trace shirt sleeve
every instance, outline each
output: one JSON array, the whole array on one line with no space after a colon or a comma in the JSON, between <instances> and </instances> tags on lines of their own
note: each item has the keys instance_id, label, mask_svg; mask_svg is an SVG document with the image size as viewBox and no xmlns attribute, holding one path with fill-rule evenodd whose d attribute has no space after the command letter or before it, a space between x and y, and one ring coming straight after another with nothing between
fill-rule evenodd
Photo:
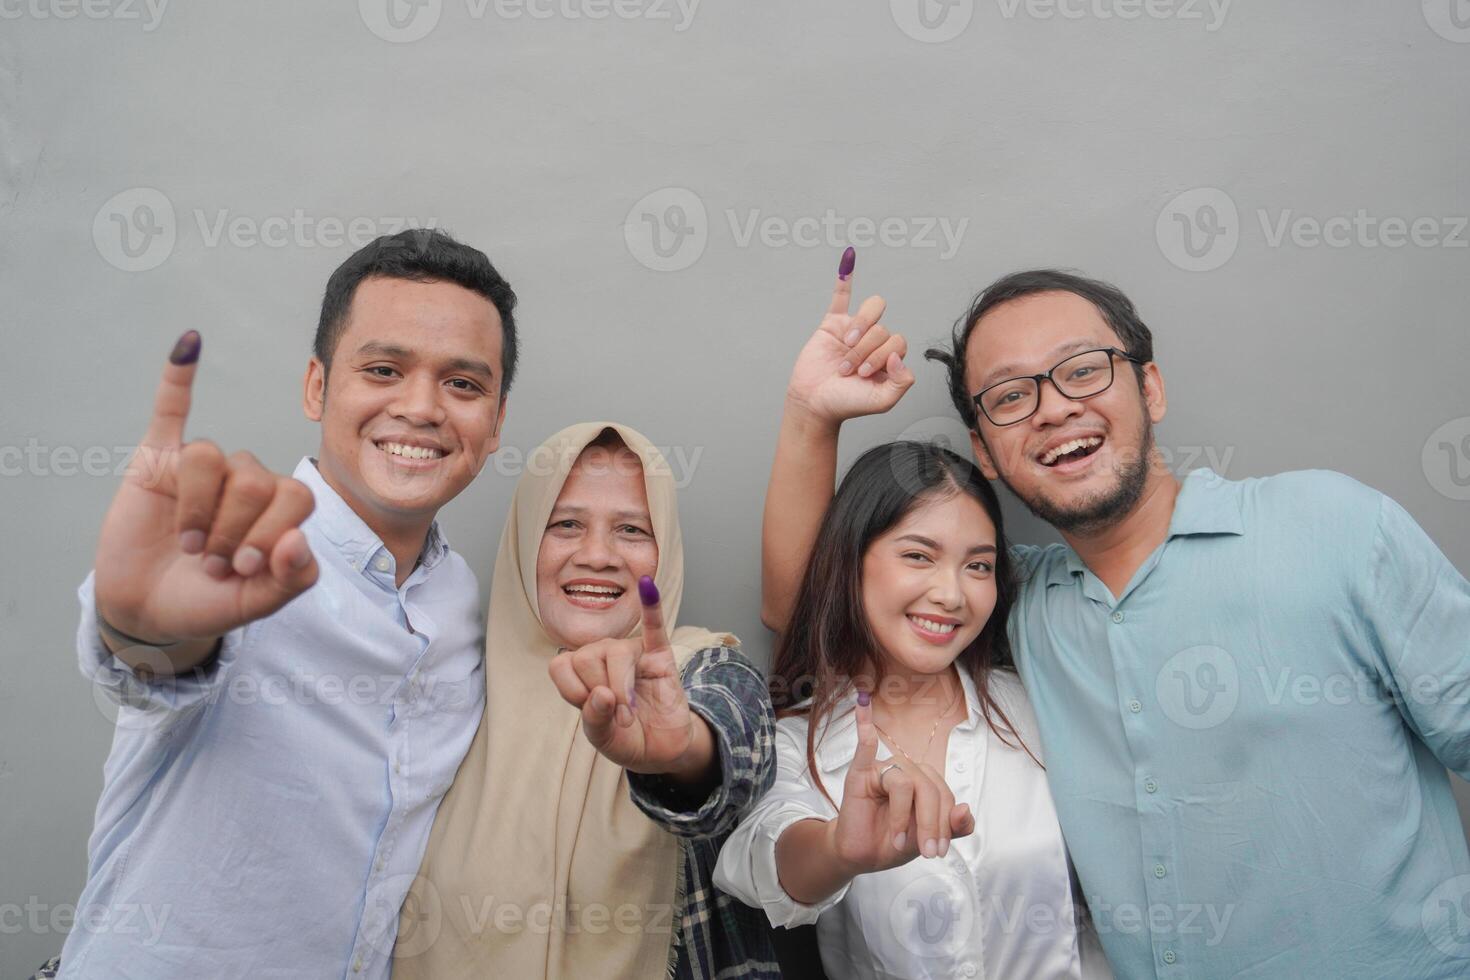
<instances>
[{"instance_id":1,"label":"shirt sleeve","mask_svg":"<svg viewBox=\"0 0 1470 980\"><path fill-rule=\"evenodd\" d=\"M98 633L94 585L95 572L90 572L77 591L82 612L76 637L79 671L92 683L99 706L107 701L116 711L115 723L120 727L138 729L172 724L214 700L236 652L244 628L232 631L224 637L219 653L207 663L182 674L141 678L106 647Z\"/></svg>"},{"instance_id":2,"label":"shirt sleeve","mask_svg":"<svg viewBox=\"0 0 1470 980\"><path fill-rule=\"evenodd\" d=\"M672 834L687 838L719 837L729 833L744 812L769 789L776 775L773 753L774 714L763 675L737 648L721 646L700 651L686 664L681 680L692 710L707 722L715 741L721 772L720 781L704 800L690 799L686 790L662 776L628 773L631 800L649 817Z\"/></svg>"},{"instance_id":3,"label":"shirt sleeve","mask_svg":"<svg viewBox=\"0 0 1470 980\"><path fill-rule=\"evenodd\" d=\"M1470 585L1400 504L1385 496L1381 499L1369 578L1359 597L1367 627L1389 675L1407 723L1447 768L1470 780Z\"/></svg>"},{"instance_id":4,"label":"shirt sleeve","mask_svg":"<svg viewBox=\"0 0 1470 980\"><path fill-rule=\"evenodd\" d=\"M721 849L714 873L714 885L752 907L763 909L774 927L793 927L815 923L821 914L841 902L848 892L850 882L820 902L809 905L795 901L780 884L776 858L776 843L787 828L800 821L814 818L828 820L835 818L837 811L809 778L803 731L799 738L792 725L778 725L776 735L776 776L774 786L742 821Z\"/></svg>"}]
</instances>

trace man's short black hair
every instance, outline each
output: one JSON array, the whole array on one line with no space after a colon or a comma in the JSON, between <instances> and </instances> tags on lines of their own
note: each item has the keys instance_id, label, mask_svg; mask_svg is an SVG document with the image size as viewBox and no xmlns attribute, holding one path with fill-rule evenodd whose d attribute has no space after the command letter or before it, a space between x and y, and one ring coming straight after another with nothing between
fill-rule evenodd
<instances>
[{"instance_id":1,"label":"man's short black hair","mask_svg":"<svg viewBox=\"0 0 1470 980\"><path fill-rule=\"evenodd\" d=\"M1152 334L1140 317L1132 301L1115 285L1052 268L1012 273L994 282L975 297L967 311L955 324L949 347L932 347L925 353L926 358L944 364L947 370L950 396L964 423L972 430L978 431L977 409L965 381L965 353L976 324L989 311L1006 302L1025 296L1044 292L1061 291L1072 293L1090 301L1117 335L1128 353L1142 362L1151 362L1154 356ZM1135 363L1134 368L1141 385L1142 365Z\"/></svg>"},{"instance_id":2,"label":"man's short black hair","mask_svg":"<svg viewBox=\"0 0 1470 980\"><path fill-rule=\"evenodd\" d=\"M513 382L518 353L518 343L513 312L517 301L514 291L481 251L462 243L439 229L412 229L380 237L357 251L335 270L327 284L314 343L314 354L329 372L332 355L345 329L355 289L365 279L377 276L423 282L443 281L455 283L487 298L497 308L503 329L500 386L500 396L503 401Z\"/></svg>"}]
</instances>

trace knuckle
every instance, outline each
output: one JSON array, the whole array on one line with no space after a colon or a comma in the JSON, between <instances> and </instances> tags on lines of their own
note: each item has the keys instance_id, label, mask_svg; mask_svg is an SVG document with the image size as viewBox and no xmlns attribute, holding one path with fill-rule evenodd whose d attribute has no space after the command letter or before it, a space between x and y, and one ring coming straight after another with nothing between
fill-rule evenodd
<instances>
[{"instance_id":1,"label":"knuckle","mask_svg":"<svg viewBox=\"0 0 1470 980\"><path fill-rule=\"evenodd\" d=\"M192 466L222 466L225 460L223 450L210 439L198 439L185 444L180 451L180 457L182 461Z\"/></svg>"},{"instance_id":2,"label":"knuckle","mask_svg":"<svg viewBox=\"0 0 1470 980\"><path fill-rule=\"evenodd\" d=\"M295 510L303 510L309 514L314 508L314 497L310 489L302 482L293 478L282 478L275 488L275 496Z\"/></svg>"},{"instance_id":3,"label":"knuckle","mask_svg":"<svg viewBox=\"0 0 1470 980\"><path fill-rule=\"evenodd\" d=\"M232 469L257 468L264 468L255 455L247 450L238 450L228 455L228 463Z\"/></svg>"}]
</instances>

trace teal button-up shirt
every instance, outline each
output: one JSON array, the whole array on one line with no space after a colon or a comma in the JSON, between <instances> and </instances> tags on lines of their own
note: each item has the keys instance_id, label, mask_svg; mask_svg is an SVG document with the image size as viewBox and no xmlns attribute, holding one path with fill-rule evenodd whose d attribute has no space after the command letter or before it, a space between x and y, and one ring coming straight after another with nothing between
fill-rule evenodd
<instances>
[{"instance_id":1,"label":"teal button-up shirt","mask_svg":"<svg viewBox=\"0 0 1470 980\"><path fill-rule=\"evenodd\" d=\"M1038 715L1050 785L1083 890L1109 960L1120 977L1413 978L1470 977L1470 856L1445 767L1470 775L1470 585L1396 502L1344 476L1318 470L1233 482L1201 469L1184 478L1167 538L1116 599L1069 547L1018 548L1026 579L1010 624L1018 665Z\"/></svg>"}]
</instances>

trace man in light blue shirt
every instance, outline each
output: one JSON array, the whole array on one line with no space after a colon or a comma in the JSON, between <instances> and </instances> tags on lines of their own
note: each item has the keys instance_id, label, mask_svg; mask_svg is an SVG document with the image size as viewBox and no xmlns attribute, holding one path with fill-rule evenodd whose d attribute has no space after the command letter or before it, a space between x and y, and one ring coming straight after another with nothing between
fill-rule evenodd
<instances>
[{"instance_id":1,"label":"man in light blue shirt","mask_svg":"<svg viewBox=\"0 0 1470 980\"><path fill-rule=\"evenodd\" d=\"M1230 482L1205 469L1179 480L1161 464L1152 438L1168 404L1150 333L1127 298L1112 286L1056 271L1009 275L979 295L946 349L936 349L980 467L1061 532L1067 545L1016 549L1025 576L1009 626L1017 663L1039 718L1049 782L1085 897L1109 960L1119 977L1463 977L1470 974L1470 856L1445 767L1470 778L1470 586L1397 503L1343 475L1312 471ZM838 429L843 419L890 409L913 382L903 338L881 328L882 301L870 300L852 317L840 295L793 372L766 512L764 591L768 624L784 622L783 600L831 491Z\"/></svg>"},{"instance_id":2,"label":"man in light blue shirt","mask_svg":"<svg viewBox=\"0 0 1470 980\"><path fill-rule=\"evenodd\" d=\"M89 848L88 879L61 959L63 978L388 977L401 903L419 866L434 815L479 722L484 695L480 593L473 572L447 544L434 515L471 482L498 444L516 357L514 294L483 254L438 232L413 231L377 240L348 259L330 279L305 384L304 411L323 428L318 454L301 460L291 478L273 474L246 452L227 457L209 442L182 440L201 341L193 330L182 336L165 368L151 424L103 523L94 571L82 585L78 648L82 670L117 708L117 726Z\"/></svg>"}]
</instances>

